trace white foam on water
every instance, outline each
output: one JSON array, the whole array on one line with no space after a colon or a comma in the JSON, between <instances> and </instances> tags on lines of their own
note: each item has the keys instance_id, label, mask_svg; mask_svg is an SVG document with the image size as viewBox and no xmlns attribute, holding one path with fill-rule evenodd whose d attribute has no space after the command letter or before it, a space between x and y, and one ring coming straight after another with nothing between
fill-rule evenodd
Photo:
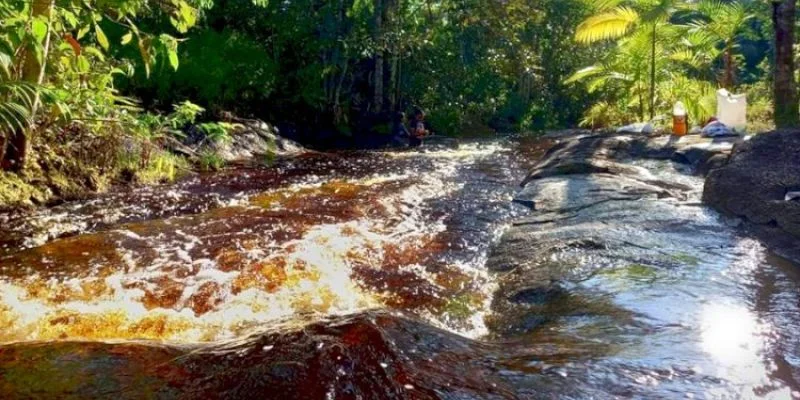
<instances>
[{"instance_id":1,"label":"white foam on water","mask_svg":"<svg viewBox=\"0 0 800 400\"><path fill-rule=\"evenodd\" d=\"M423 174L412 173L380 174L342 182L367 188L397 182L402 185L377 199L382 215L335 223L322 223L307 227L299 238L281 244L257 236L246 246L235 238L227 246L242 256L241 262L254 263L260 271L224 270L217 260L202 252L203 237L178 228L183 217L154 221L162 225L140 231L123 228L111 232L129 245L118 240L116 251L124 267L104 272L104 265L86 266L99 273L95 277L50 279L45 282L35 274L24 279L0 281L0 342L60 339L153 339L183 342L212 341L237 337L268 323L298 316L344 314L381 306L389 293L374 292L354 277L354 266L380 269L386 256L384 249L388 246L403 246L411 251L426 240L448 230L443 218L431 220L426 203L434 199L445 199L464 188L464 184L451 179L468 159L492 154L501 147L471 145L460 149L417 153L385 153L390 157L424 157L432 160L434 167ZM471 314L454 321L450 315L420 311L421 316L435 325L471 337L487 333L482 319L489 308L494 285L482 265L486 259L485 253L465 262L454 262L448 267L468 277L480 296L480 305L470 304ZM309 176L301 183L272 191L291 195L319 189L330 182L326 178ZM398 265L398 271L419 277L437 287L436 276L422 264ZM240 194L225 202L227 207L252 208L253 196ZM142 265L141 248L157 255L146 265ZM200 224L226 223L224 219L198 220ZM158 298L164 292L169 299L167 308L161 305ZM267 209L282 209L283 203L266 204ZM183 196L177 190L165 196Z\"/></svg>"}]
</instances>

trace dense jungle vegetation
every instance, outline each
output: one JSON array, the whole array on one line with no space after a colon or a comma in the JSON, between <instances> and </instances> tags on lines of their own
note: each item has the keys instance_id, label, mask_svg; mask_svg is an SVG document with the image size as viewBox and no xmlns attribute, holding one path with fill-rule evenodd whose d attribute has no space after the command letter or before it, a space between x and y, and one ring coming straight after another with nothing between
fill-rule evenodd
<instances>
[{"instance_id":1,"label":"dense jungle vegetation","mask_svg":"<svg viewBox=\"0 0 800 400\"><path fill-rule=\"evenodd\" d=\"M687 103L692 120L703 121L714 113L714 91L720 87L749 94L753 131L767 130L773 122L773 94L779 98L776 119L782 126L796 122L797 106L792 48L795 20L795 1L565 0L6 0L0 3L0 152L0 204L76 196L87 188L97 191L116 180L155 182L171 178L194 165L220 166L213 158L176 155L167 144L181 140L188 126L196 126L212 140L225 140L232 116L263 119L280 127L282 133L312 147L371 146L383 144L393 114L417 107L427 110L433 131L447 135L472 135L496 132L529 132L580 125L597 129L667 116L676 100Z\"/></svg>"}]
</instances>

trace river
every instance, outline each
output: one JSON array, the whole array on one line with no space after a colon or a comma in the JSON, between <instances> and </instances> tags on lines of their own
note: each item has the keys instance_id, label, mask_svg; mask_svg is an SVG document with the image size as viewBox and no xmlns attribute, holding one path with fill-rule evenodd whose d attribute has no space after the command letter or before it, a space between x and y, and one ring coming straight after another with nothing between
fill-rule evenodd
<instances>
[{"instance_id":1,"label":"river","mask_svg":"<svg viewBox=\"0 0 800 400\"><path fill-rule=\"evenodd\" d=\"M642 239L618 249L603 249L603 258L567 250L551 257L578 257L580 266L511 310L497 305L509 277L488 267L491 250L511 224L532 212L513 200L526 173L548 147L546 140L506 140L466 142L457 149L430 149L425 151L313 153L192 176L170 185L122 189L90 199L24 213L0 215L0 398L21 398L373 398L800 398L800 268L769 253L759 242L738 232L735 223L698 204L702 180L665 161L637 161L660 179L692 187L687 198L663 202L665 207L619 210L627 215L651 213L682 228L666 232L640 224L624 234ZM666 255L663 262L633 262L654 247Z\"/></svg>"}]
</instances>

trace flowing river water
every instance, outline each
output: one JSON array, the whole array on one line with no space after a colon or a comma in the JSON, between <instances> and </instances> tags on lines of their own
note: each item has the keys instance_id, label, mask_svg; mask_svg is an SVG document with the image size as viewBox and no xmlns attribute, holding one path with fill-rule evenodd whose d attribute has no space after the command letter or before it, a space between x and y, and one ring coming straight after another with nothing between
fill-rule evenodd
<instances>
[{"instance_id":1,"label":"flowing river water","mask_svg":"<svg viewBox=\"0 0 800 400\"><path fill-rule=\"evenodd\" d=\"M800 398L800 268L767 252L760 243L739 233L732 222L698 204L702 181L663 161L639 161L659 178L693 187L687 199L669 201L658 216L684 228L673 233L650 232L645 225L630 228L662 247L670 262L650 265L631 262L632 255L645 250L631 242L617 262L586 257L592 274L576 274L548 291L533 293L515 313L495 307L503 276L487 267L491 249L511 223L532 211L512 201L524 176L550 143L542 140L498 140L462 144L460 148L409 152L311 153L265 165L244 165L188 178L176 184L119 191L30 213L0 215L0 398L215 398L577 398ZM348 366L308 357L332 342L341 347L367 344ZM292 372L261 371L275 359L254 358L257 351L280 359ZM531 320L529 304L543 306L541 315ZM270 339L263 343L242 341L262 334ZM392 362L403 363L403 372L391 371ZM376 373L388 380L376 388ZM240 362L222 354L241 354Z\"/></svg>"}]
</instances>

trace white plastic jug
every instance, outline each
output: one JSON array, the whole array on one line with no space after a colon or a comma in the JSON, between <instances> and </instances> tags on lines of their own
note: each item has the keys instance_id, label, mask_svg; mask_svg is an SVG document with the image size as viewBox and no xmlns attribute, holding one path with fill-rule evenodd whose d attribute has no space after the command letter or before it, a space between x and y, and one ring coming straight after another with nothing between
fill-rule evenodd
<instances>
[{"instance_id":1,"label":"white plastic jug","mask_svg":"<svg viewBox=\"0 0 800 400\"><path fill-rule=\"evenodd\" d=\"M745 94L732 94L725 89L721 89L717 91L717 120L734 130L738 132L745 132L747 124L747 100Z\"/></svg>"},{"instance_id":2,"label":"white plastic jug","mask_svg":"<svg viewBox=\"0 0 800 400\"><path fill-rule=\"evenodd\" d=\"M673 116L678 117L683 117L687 115L686 107L685 106L681 101L677 101L674 105L673 110Z\"/></svg>"}]
</instances>

